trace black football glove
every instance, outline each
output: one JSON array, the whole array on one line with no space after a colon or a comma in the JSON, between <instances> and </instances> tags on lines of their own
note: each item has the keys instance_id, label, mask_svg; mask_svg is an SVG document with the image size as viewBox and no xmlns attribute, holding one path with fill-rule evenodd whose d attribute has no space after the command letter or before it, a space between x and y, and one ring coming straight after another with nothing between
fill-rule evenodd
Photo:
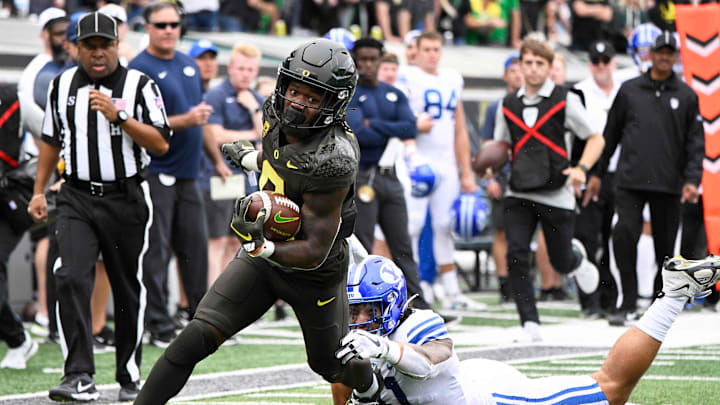
<instances>
[{"instance_id":1,"label":"black football glove","mask_svg":"<svg viewBox=\"0 0 720 405\"><path fill-rule=\"evenodd\" d=\"M244 140L239 140L229 144L223 144L221 149L224 153L226 158L233 166L241 169L247 171L251 170L242 166L242 159L249 153L256 151L255 147L250 141Z\"/></svg>"},{"instance_id":2,"label":"black football glove","mask_svg":"<svg viewBox=\"0 0 720 405\"><path fill-rule=\"evenodd\" d=\"M244 249L251 254L261 249L265 242L265 238L263 234L263 226L267 213L264 207L258 213L255 221L248 221L245 217L252 199L251 194L244 197L237 199L234 206L231 227L240 240Z\"/></svg>"}]
</instances>

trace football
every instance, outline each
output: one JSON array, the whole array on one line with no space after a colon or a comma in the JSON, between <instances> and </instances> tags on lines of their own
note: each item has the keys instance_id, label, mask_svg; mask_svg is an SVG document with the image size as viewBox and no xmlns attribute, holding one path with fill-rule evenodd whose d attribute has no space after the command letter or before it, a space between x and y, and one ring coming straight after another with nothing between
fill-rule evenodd
<instances>
[{"instance_id":1,"label":"football","mask_svg":"<svg viewBox=\"0 0 720 405\"><path fill-rule=\"evenodd\" d=\"M491 140L483 143L475 158L473 160L473 170L480 176L484 176L488 168L492 168L493 171L499 171L508 159L508 154L510 146L507 142Z\"/></svg>"},{"instance_id":2,"label":"football","mask_svg":"<svg viewBox=\"0 0 720 405\"><path fill-rule=\"evenodd\" d=\"M265 238L272 241L285 241L295 236L300 228L301 222L300 213L300 209L297 204L284 195L268 191L258 191L251 194L251 202L246 213L246 219L253 222L257 217L258 212L265 207L267 214L264 220L264 225L263 229Z\"/></svg>"}]
</instances>

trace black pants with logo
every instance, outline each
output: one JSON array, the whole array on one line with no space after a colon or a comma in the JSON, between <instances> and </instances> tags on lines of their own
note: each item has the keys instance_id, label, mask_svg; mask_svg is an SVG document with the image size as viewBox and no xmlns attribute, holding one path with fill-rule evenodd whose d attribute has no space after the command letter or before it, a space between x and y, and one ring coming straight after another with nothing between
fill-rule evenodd
<instances>
[{"instance_id":1,"label":"black pants with logo","mask_svg":"<svg viewBox=\"0 0 720 405\"><path fill-rule=\"evenodd\" d=\"M539 322L533 286L533 281L530 275L530 244L538 223L540 222L546 241L549 258L556 271L563 274L567 274L573 270L576 259L572 251L571 242L573 237L575 217L574 211L549 206L525 199L512 197L506 197L504 201L505 232L508 246L507 259L509 275L513 295L522 324L528 321Z\"/></svg>"},{"instance_id":2,"label":"black pants with logo","mask_svg":"<svg viewBox=\"0 0 720 405\"><path fill-rule=\"evenodd\" d=\"M140 380L141 346L146 295L142 280L142 264L148 244L150 206L149 190L146 182L134 182L128 182L127 191L111 193L99 197L65 184L58 195L56 233L59 251L59 262L54 271L60 321L58 330L63 348L67 350L63 373L94 373L91 307L90 302L95 280L95 264L101 251L106 266L114 301L116 348L116 380L122 384Z\"/></svg>"}]
</instances>

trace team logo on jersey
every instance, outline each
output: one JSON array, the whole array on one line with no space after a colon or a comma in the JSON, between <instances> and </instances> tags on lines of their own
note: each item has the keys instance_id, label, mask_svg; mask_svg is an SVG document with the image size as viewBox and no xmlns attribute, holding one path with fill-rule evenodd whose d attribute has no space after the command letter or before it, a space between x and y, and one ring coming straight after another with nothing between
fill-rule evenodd
<instances>
[{"instance_id":1,"label":"team logo on jersey","mask_svg":"<svg viewBox=\"0 0 720 405\"><path fill-rule=\"evenodd\" d=\"M183 72L186 76L191 77L195 75L195 69L191 66L186 66L183 70Z\"/></svg>"},{"instance_id":2,"label":"team logo on jersey","mask_svg":"<svg viewBox=\"0 0 720 405\"><path fill-rule=\"evenodd\" d=\"M361 95L358 99L359 102L362 103L366 101L367 99L367 95Z\"/></svg>"},{"instance_id":3,"label":"team logo on jersey","mask_svg":"<svg viewBox=\"0 0 720 405\"><path fill-rule=\"evenodd\" d=\"M393 92L388 92L385 97L386 97L387 100L394 103L395 102L398 100L397 94Z\"/></svg>"},{"instance_id":4,"label":"team logo on jersey","mask_svg":"<svg viewBox=\"0 0 720 405\"><path fill-rule=\"evenodd\" d=\"M524 107L522 114L524 123L529 127L532 128L535 124L537 120L539 111L537 107L526 107L525 109Z\"/></svg>"},{"instance_id":5,"label":"team logo on jersey","mask_svg":"<svg viewBox=\"0 0 720 405\"><path fill-rule=\"evenodd\" d=\"M677 110L679 106L679 101L677 98L673 97L671 97L670 100L670 105L673 110Z\"/></svg>"},{"instance_id":6,"label":"team logo on jersey","mask_svg":"<svg viewBox=\"0 0 720 405\"><path fill-rule=\"evenodd\" d=\"M69 96L67 102L67 106L71 107L75 105L75 100L76 100L75 96Z\"/></svg>"},{"instance_id":7,"label":"team logo on jersey","mask_svg":"<svg viewBox=\"0 0 720 405\"><path fill-rule=\"evenodd\" d=\"M167 75L167 71L163 71L159 73L158 76L159 79L164 79Z\"/></svg>"},{"instance_id":8,"label":"team logo on jersey","mask_svg":"<svg viewBox=\"0 0 720 405\"><path fill-rule=\"evenodd\" d=\"M228 104L230 104L236 101L236 98L232 97L226 97L225 102Z\"/></svg>"},{"instance_id":9,"label":"team logo on jersey","mask_svg":"<svg viewBox=\"0 0 720 405\"><path fill-rule=\"evenodd\" d=\"M265 137L267 134L270 128L270 126L268 122L266 120L263 125L263 135L261 136Z\"/></svg>"}]
</instances>

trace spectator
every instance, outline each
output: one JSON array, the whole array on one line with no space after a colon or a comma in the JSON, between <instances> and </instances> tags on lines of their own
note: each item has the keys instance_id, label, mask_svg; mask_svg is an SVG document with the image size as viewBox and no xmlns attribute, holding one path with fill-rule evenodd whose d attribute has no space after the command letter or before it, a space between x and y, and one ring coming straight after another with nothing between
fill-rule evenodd
<instances>
[{"instance_id":1,"label":"spectator","mask_svg":"<svg viewBox=\"0 0 720 405\"><path fill-rule=\"evenodd\" d=\"M218 20L219 0L183 0L183 4L188 30L206 32L218 31Z\"/></svg>"},{"instance_id":2,"label":"spectator","mask_svg":"<svg viewBox=\"0 0 720 405\"><path fill-rule=\"evenodd\" d=\"M236 32L244 31L253 32L263 29L267 31L275 33L276 24L280 16L280 11L274 1L270 0L220 0L220 9L219 22L221 31ZM267 27L260 27L267 15Z\"/></svg>"},{"instance_id":3,"label":"spectator","mask_svg":"<svg viewBox=\"0 0 720 405\"><path fill-rule=\"evenodd\" d=\"M125 36L129 30L127 13L125 8L113 3L108 3L100 8L98 11L112 17L116 20L118 27L119 48L120 62L123 66L127 66L129 62L134 57L135 53L131 45L124 41Z\"/></svg>"},{"instance_id":4,"label":"spectator","mask_svg":"<svg viewBox=\"0 0 720 405\"><path fill-rule=\"evenodd\" d=\"M250 87L258 76L261 54L255 46L244 43L238 43L233 48L228 69L228 78L207 92L204 99L214 109L203 131L211 132L210 136L214 141L214 147L219 155L221 145L239 140L256 142L261 139L263 126L261 107L264 99ZM209 257L208 279L210 286L237 252L240 247L239 239L234 236L229 226L233 210L233 199L213 200L210 194L209 176L216 173L223 177L232 174L222 158L214 167L207 157L203 159L207 169L201 179L201 186L204 190L204 199L210 239L208 247ZM250 185L246 182L247 195L251 192ZM234 169L235 174L243 173L238 169Z\"/></svg>"},{"instance_id":5,"label":"spectator","mask_svg":"<svg viewBox=\"0 0 720 405\"><path fill-rule=\"evenodd\" d=\"M459 16L463 19L466 30L465 39L465 43L469 45L488 44L506 45L507 41L507 30L510 23L509 17L511 10L503 10L503 5L494 0L480 1L463 0L457 11ZM513 7L505 2L504 7ZM518 9L518 4L515 2L514 7Z\"/></svg>"},{"instance_id":6,"label":"spectator","mask_svg":"<svg viewBox=\"0 0 720 405\"><path fill-rule=\"evenodd\" d=\"M510 302L512 297L508 275L508 271L506 258L507 254L507 243L504 224L504 211L503 198L509 178L509 166L507 165L487 181L487 192L491 199L491 208L492 222L495 232L492 248L492 254L498 279L500 298L501 303ZM523 83L523 78L518 54L511 54L505 61L503 79L506 85L507 94L512 94L519 90ZM496 123L497 110L501 100L497 100L488 106L485 113L485 121L480 136L485 140L493 140Z\"/></svg>"},{"instance_id":7,"label":"spectator","mask_svg":"<svg viewBox=\"0 0 720 405\"><path fill-rule=\"evenodd\" d=\"M390 85L394 85L397 80L399 63L397 55L389 52L385 52L380 59L380 63L378 69L378 79L379 81Z\"/></svg>"},{"instance_id":8,"label":"spectator","mask_svg":"<svg viewBox=\"0 0 720 405\"><path fill-rule=\"evenodd\" d=\"M434 12L434 4L433 0L402 0L397 15L399 37L405 37L410 30L417 29L421 31L432 32L436 31L435 17Z\"/></svg>"},{"instance_id":9,"label":"spectator","mask_svg":"<svg viewBox=\"0 0 720 405\"><path fill-rule=\"evenodd\" d=\"M443 304L449 308L459 308L481 307L461 293L454 263L454 243L451 235L450 216L446 214L451 211L452 203L461 191L471 193L477 192L477 186L470 164L470 145L461 98L464 80L456 70L438 68L440 60L443 39L440 34L433 32L426 32L417 37L417 68L408 69L406 79L411 110L417 114L424 113L429 117L424 120L428 125L422 127L418 126L417 153L410 160L433 162L437 176L442 179L434 192L427 197L419 198L410 196L408 201L409 221L409 232L413 241L413 249L417 249L421 231L424 226L428 207L431 211L434 240L433 250L447 297ZM453 141L448 143L448 134L453 134ZM458 167L462 170L460 178Z\"/></svg>"},{"instance_id":10,"label":"spectator","mask_svg":"<svg viewBox=\"0 0 720 405\"><path fill-rule=\"evenodd\" d=\"M398 179L395 170L396 156L402 149L402 144L398 140L414 139L417 133L414 115L404 94L396 88L378 80L378 68L384 49L382 43L375 39L365 37L355 42L352 53L360 75L355 93L350 101L347 122L357 137L361 154L357 179L356 202L359 217L364 219L356 223L354 232L366 250L373 250L375 225L380 225L394 262L400 267L407 280L410 293L419 295L414 304L420 308L429 308L428 304L423 300L418 278L417 265L413 258L413 250L408 232L407 209L402 185Z\"/></svg>"},{"instance_id":11,"label":"spectator","mask_svg":"<svg viewBox=\"0 0 720 405\"><path fill-rule=\"evenodd\" d=\"M509 187L505 195L505 228L508 245L507 259L512 290L526 337L533 341L540 341L539 321L532 284L529 274L529 243L539 221L545 234L550 261L558 272L565 274L572 273L583 290L590 294L597 286L597 271L587 259L581 244L573 239L575 195L585 182L585 175L600 155L604 143L601 134L592 132L585 117L586 112L578 95L554 84L549 78L554 53L548 44L532 39L526 39L520 51L524 83L518 92L506 96L498 108L494 140L509 142L513 154ZM566 139L566 128L579 138L588 140L578 166L570 167L569 157L572 146L571 139Z\"/></svg>"},{"instance_id":12,"label":"spectator","mask_svg":"<svg viewBox=\"0 0 720 405\"><path fill-rule=\"evenodd\" d=\"M615 210L618 220L613 232L614 257L621 276L622 303L617 314L610 319L612 325L624 325L638 319L636 312L638 293L636 268L637 244L642 228L642 209L645 203L649 203L656 263L661 266L664 257L672 255L679 222L681 201L697 202L699 194L697 188L702 175L702 160L704 156L704 135L697 96L672 70L678 55L678 43L671 32L665 30L656 38L650 53L652 65L648 72L623 84L619 90L608 115L604 135L607 140L600 167L604 174L618 143L622 148L617 168ZM655 157L640 163L634 158L638 153ZM662 279L658 271L655 281L655 292L660 289Z\"/></svg>"},{"instance_id":13,"label":"spectator","mask_svg":"<svg viewBox=\"0 0 720 405\"><path fill-rule=\"evenodd\" d=\"M276 85L276 80L269 76L258 76L255 82L255 86L254 90L264 99L270 98L272 94Z\"/></svg>"},{"instance_id":14,"label":"spectator","mask_svg":"<svg viewBox=\"0 0 720 405\"><path fill-rule=\"evenodd\" d=\"M385 0L377 0L375 3L375 15L377 23L381 27L385 41L390 42L401 42L404 37L395 35L393 30L391 6L393 1Z\"/></svg>"},{"instance_id":15,"label":"spectator","mask_svg":"<svg viewBox=\"0 0 720 405\"><path fill-rule=\"evenodd\" d=\"M622 0L614 6L613 17L613 25L622 32L625 38L629 38L636 27L648 21L648 14L645 0Z\"/></svg>"},{"instance_id":16,"label":"spectator","mask_svg":"<svg viewBox=\"0 0 720 405\"><path fill-rule=\"evenodd\" d=\"M167 151L170 131L162 104L156 101L154 83L141 73L123 68L118 62L117 25L111 17L96 12L84 16L78 21L79 67L66 71L51 82L43 130L43 139L33 197L28 210L36 221L47 220L47 204L44 194L45 187L62 151L65 158L65 183L59 192L57 234L61 264L55 270L62 343L66 350L62 384L49 390L50 398L57 401L93 400L99 397L93 378L94 368L90 327L90 299L94 267L99 251L103 254L115 291L115 318L117 330L116 377L121 386L119 401L134 400L139 390L141 354L140 347L143 331L141 321L145 295L140 276L144 270L138 267L146 253L150 211L146 184L141 171L148 162L147 148L160 155ZM126 94L141 95L135 100L139 108L112 101L110 94ZM122 137L119 143L110 144L111 134ZM78 141L88 148L71 148ZM75 86L62 86L61 82L79 84Z\"/></svg>"},{"instance_id":17,"label":"spectator","mask_svg":"<svg viewBox=\"0 0 720 405\"><path fill-rule=\"evenodd\" d=\"M200 74L203 84L203 92L206 92L210 87L210 83L218 74L218 65L217 58L218 50L214 43L206 39L202 39L194 42L190 50L188 55L195 60L199 68Z\"/></svg>"},{"instance_id":18,"label":"spectator","mask_svg":"<svg viewBox=\"0 0 720 405\"><path fill-rule=\"evenodd\" d=\"M520 0L521 24L521 37L524 37L529 34L537 32L545 32L546 24L542 17L546 17L545 10L547 6L548 0Z\"/></svg>"},{"instance_id":19,"label":"spectator","mask_svg":"<svg viewBox=\"0 0 720 405\"><path fill-rule=\"evenodd\" d=\"M572 49L577 50L586 51L592 42L605 37L603 30L604 25L610 22L613 16L612 9L608 0L572 0L571 4L573 24L572 25Z\"/></svg>"},{"instance_id":20,"label":"spectator","mask_svg":"<svg viewBox=\"0 0 720 405\"><path fill-rule=\"evenodd\" d=\"M166 347L175 335L175 328L167 309L165 286L171 250L178 259L178 264L192 315L207 288L207 230L202 195L197 183L203 143L202 125L206 124L213 109L202 101L202 79L198 72L198 66L192 58L174 49L180 35L180 15L174 3L159 2L148 5L144 12L149 40L148 47L131 61L130 67L146 73L158 84L170 125L175 134L170 143L169 151L164 156L153 156L149 168L148 182L153 203L153 216L148 253L143 263L143 275L148 294L148 304L145 318L150 335L150 344Z\"/></svg>"}]
</instances>

